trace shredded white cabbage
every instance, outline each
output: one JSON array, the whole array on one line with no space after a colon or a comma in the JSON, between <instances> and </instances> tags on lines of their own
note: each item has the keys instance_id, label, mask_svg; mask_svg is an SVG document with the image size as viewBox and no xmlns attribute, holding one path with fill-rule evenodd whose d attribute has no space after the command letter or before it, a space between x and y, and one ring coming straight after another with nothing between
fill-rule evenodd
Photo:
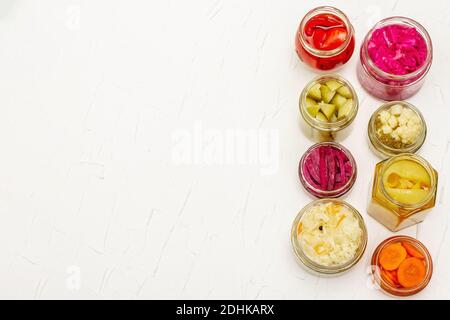
<instances>
[{"instance_id":1,"label":"shredded white cabbage","mask_svg":"<svg viewBox=\"0 0 450 320\"><path fill-rule=\"evenodd\" d=\"M355 214L346 207L336 204L330 202L312 207L309 211L305 212L301 220L299 229L298 240L303 250L307 257L316 263L328 267L342 265L350 261L355 255L362 241L362 230Z\"/></svg>"}]
</instances>

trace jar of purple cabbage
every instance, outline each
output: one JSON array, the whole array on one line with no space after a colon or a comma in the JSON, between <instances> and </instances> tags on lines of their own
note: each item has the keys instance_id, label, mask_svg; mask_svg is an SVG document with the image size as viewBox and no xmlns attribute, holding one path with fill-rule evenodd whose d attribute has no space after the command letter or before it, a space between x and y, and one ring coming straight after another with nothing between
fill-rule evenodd
<instances>
[{"instance_id":1,"label":"jar of purple cabbage","mask_svg":"<svg viewBox=\"0 0 450 320\"><path fill-rule=\"evenodd\" d=\"M433 48L431 39L425 28L414 20L404 17L392 17L383 20L376 24L367 34L361 46L360 53L360 61L357 67L357 75L362 86L372 95L386 101L404 100L416 94L422 86L432 64L433 56Z\"/></svg>"},{"instance_id":2,"label":"jar of purple cabbage","mask_svg":"<svg viewBox=\"0 0 450 320\"><path fill-rule=\"evenodd\" d=\"M318 198L335 198L340 197L349 192L355 183L357 176L357 170L356 163L350 151L341 145L333 142L323 142L315 145L308 149L302 157L299 164L299 175L301 183L306 190L312 195Z\"/></svg>"}]
</instances>

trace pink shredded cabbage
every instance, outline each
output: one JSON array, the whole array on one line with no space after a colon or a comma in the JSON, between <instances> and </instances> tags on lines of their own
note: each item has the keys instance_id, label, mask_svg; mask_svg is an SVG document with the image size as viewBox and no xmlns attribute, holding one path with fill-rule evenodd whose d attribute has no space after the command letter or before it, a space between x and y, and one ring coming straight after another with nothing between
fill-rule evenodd
<instances>
[{"instance_id":1,"label":"pink shredded cabbage","mask_svg":"<svg viewBox=\"0 0 450 320\"><path fill-rule=\"evenodd\" d=\"M390 74L399 75L403 75L411 73L423 66L427 58L427 45L424 38L415 28L401 25L390 25L375 30L372 35L368 45L368 53L373 62L382 70Z\"/></svg>"},{"instance_id":2,"label":"pink shredded cabbage","mask_svg":"<svg viewBox=\"0 0 450 320\"><path fill-rule=\"evenodd\" d=\"M337 190L346 185L353 175L353 171L354 169L347 155L341 150L332 146L321 146L314 149L306 156L302 166L303 176L308 183L315 188L322 191L332 191Z\"/></svg>"}]
</instances>

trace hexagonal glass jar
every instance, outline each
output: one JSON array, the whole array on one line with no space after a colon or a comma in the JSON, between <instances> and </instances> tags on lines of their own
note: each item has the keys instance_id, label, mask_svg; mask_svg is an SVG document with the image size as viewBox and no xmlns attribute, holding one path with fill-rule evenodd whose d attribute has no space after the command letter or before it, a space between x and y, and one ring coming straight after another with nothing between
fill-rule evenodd
<instances>
[{"instance_id":1,"label":"hexagonal glass jar","mask_svg":"<svg viewBox=\"0 0 450 320\"><path fill-rule=\"evenodd\" d=\"M435 206L438 181L438 173L426 160L419 156L412 154L401 154L390 159L381 162L376 165L371 198L367 210L370 216L371 216L391 231L395 232L422 222L430 211ZM425 177L426 182L419 180Z\"/></svg>"}]
</instances>

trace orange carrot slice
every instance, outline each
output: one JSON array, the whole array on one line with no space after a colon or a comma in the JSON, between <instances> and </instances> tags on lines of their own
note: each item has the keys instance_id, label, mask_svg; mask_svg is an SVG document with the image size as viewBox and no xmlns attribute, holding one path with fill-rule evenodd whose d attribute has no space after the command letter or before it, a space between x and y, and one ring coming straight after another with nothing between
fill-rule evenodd
<instances>
[{"instance_id":1,"label":"orange carrot slice","mask_svg":"<svg viewBox=\"0 0 450 320\"><path fill-rule=\"evenodd\" d=\"M397 287L398 287L399 283L397 277L396 271L389 271L382 269L382 274L384 279L389 282L392 286Z\"/></svg>"},{"instance_id":2,"label":"orange carrot slice","mask_svg":"<svg viewBox=\"0 0 450 320\"><path fill-rule=\"evenodd\" d=\"M394 282L398 285L399 285L398 279L397 270L393 270L395 271L388 271L388 272L391 276Z\"/></svg>"},{"instance_id":3,"label":"orange carrot slice","mask_svg":"<svg viewBox=\"0 0 450 320\"><path fill-rule=\"evenodd\" d=\"M340 225L346 217L345 213L344 215L342 215L339 219L337 224L336 227L339 227Z\"/></svg>"},{"instance_id":4,"label":"orange carrot slice","mask_svg":"<svg viewBox=\"0 0 450 320\"><path fill-rule=\"evenodd\" d=\"M301 223L299 223L297 229L297 235L300 235L302 232L303 228L303 224Z\"/></svg>"},{"instance_id":5,"label":"orange carrot slice","mask_svg":"<svg viewBox=\"0 0 450 320\"><path fill-rule=\"evenodd\" d=\"M382 249L380 255L379 262L384 269L391 271L398 269L401 263L406 259L407 253L405 248L399 243L395 243L389 245Z\"/></svg>"},{"instance_id":6,"label":"orange carrot slice","mask_svg":"<svg viewBox=\"0 0 450 320\"><path fill-rule=\"evenodd\" d=\"M425 258L421 252L412 245L410 243L406 242L402 242L402 245L406 250L408 254L409 255L413 257L421 259L425 259Z\"/></svg>"},{"instance_id":7,"label":"orange carrot slice","mask_svg":"<svg viewBox=\"0 0 450 320\"><path fill-rule=\"evenodd\" d=\"M332 204L328 206L327 207L326 209L329 214L335 214L339 213L342 209L342 205Z\"/></svg>"},{"instance_id":8,"label":"orange carrot slice","mask_svg":"<svg viewBox=\"0 0 450 320\"><path fill-rule=\"evenodd\" d=\"M395 287L396 285L396 284L393 280L390 274L386 270L382 269L382 273L381 271L382 276L390 285Z\"/></svg>"},{"instance_id":9,"label":"orange carrot slice","mask_svg":"<svg viewBox=\"0 0 450 320\"><path fill-rule=\"evenodd\" d=\"M405 288L412 288L418 286L424 279L426 275L426 268L423 263L421 259L415 258L409 258L402 262L398 269L397 273L399 284Z\"/></svg>"}]
</instances>

